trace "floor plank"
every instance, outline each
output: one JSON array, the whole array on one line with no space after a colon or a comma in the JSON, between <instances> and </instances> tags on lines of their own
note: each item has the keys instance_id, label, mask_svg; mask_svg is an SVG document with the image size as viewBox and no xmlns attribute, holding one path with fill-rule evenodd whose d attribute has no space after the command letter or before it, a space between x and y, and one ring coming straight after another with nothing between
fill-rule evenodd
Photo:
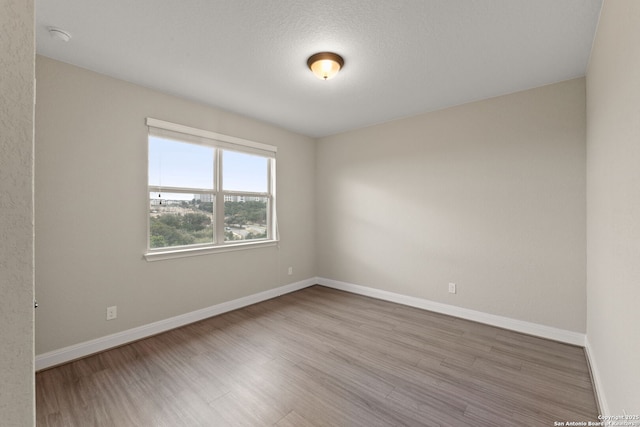
<instances>
[{"instance_id":1,"label":"floor plank","mask_svg":"<svg viewBox=\"0 0 640 427\"><path fill-rule=\"evenodd\" d=\"M401 426L505 426L509 425L550 426L556 421L597 421L597 408L583 348L576 347L439 314L322 287L315 286L41 372L36 374L36 413L38 426Z\"/></svg>"}]
</instances>

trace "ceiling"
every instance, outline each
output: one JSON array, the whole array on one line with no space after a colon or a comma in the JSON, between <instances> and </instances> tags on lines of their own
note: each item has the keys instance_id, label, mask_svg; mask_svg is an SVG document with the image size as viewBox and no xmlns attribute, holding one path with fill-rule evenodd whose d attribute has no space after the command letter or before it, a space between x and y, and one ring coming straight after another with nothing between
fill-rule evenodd
<instances>
[{"instance_id":1,"label":"ceiling","mask_svg":"<svg viewBox=\"0 0 640 427\"><path fill-rule=\"evenodd\" d=\"M134 83L278 125L301 134L318 137L574 78L585 74L601 6L603 0L297 0L36 0L37 50L39 54ZM320 81L307 68L306 59L318 51L335 51L345 58L344 68L333 80ZM60 27L73 37L67 44L48 35L48 26Z\"/></svg>"}]
</instances>

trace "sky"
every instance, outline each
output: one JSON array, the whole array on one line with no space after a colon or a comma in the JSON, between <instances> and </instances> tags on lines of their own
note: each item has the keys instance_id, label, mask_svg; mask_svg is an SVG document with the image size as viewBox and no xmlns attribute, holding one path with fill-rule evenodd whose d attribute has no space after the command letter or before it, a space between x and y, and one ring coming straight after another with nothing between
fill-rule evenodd
<instances>
[{"instance_id":1,"label":"sky","mask_svg":"<svg viewBox=\"0 0 640 427\"><path fill-rule=\"evenodd\" d=\"M153 136L149 136L149 185L163 187L189 187L213 190L214 164L214 148L203 145L180 142ZM268 159L260 156L227 150L224 150L222 159L223 181L223 189L229 191L268 192ZM184 200L192 200L193 194L185 195Z\"/></svg>"}]
</instances>

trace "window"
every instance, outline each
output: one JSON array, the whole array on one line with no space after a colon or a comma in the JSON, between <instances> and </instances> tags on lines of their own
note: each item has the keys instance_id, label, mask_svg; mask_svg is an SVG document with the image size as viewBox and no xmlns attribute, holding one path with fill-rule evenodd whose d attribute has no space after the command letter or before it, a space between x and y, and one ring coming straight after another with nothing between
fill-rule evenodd
<instances>
[{"instance_id":1,"label":"window","mask_svg":"<svg viewBox=\"0 0 640 427\"><path fill-rule=\"evenodd\" d=\"M148 138L148 239L147 260L151 260L191 255L269 244L276 242L275 189L275 159L276 147L148 118L149 133Z\"/></svg>"}]
</instances>

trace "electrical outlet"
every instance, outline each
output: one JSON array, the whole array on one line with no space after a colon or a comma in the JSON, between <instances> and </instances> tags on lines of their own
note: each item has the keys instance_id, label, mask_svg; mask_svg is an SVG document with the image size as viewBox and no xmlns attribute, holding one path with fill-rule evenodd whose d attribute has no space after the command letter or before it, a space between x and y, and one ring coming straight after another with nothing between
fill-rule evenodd
<instances>
[{"instance_id":1,"label":"electrical outlet","mask_svg":"<svg viewBox=\"0 0 640 427\"><path fill-rule=\"evenodd\" d=\"M110 306L112 307L107 307L106 314L106 320L112 320L117 318L117 306Z\"/></svg>"},{"instance_id":2,"label":"electrical outlet","mask_svg":"<svg viewBox=\"0 0 640 427\"><path fill-rule=\"evenodd\" d=\"M289 267L288 270L288 275L292 275L293 273L293 267Z\"/></svg>"},{"instance_id":3,"label":"electrical outlet","mask_svg":"<svg viewBox=\"0 0 640 427\"><path fill-rule=\"evenodd\" d=\"M448 286L448 292L454 294L456 294L456 284L454 283L449 283Z\"/></svg>"}]
</instances>

